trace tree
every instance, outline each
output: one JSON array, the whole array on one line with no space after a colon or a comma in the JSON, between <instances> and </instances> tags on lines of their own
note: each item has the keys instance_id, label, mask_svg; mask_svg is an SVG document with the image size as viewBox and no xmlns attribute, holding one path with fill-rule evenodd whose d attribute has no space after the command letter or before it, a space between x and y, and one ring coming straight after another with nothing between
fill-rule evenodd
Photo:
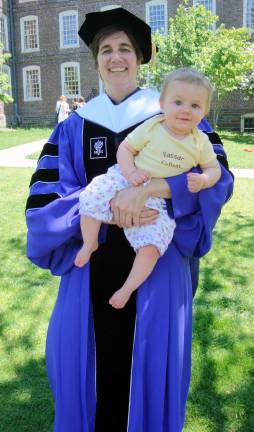
<instances>
[{"instance_id":1,"label":"tree","mask_svg":"<svg viewBox=\"0 0 254 432\"><path fill-rule=\"evenodd\" d=\"M250 42L249 42L251 34L247 28L227 29L222 24L216 31L213 45L207 47L205 53L209 60L203 70L211 80L216 90L216 96L214 108L214 125L217 125L219 115L225 99L232 91L240 89L244 79L253 70L254 64L254 54L249 50Z\"/></svg>"},{"instance_id":2,"label":"tree","mask_svg":"<svg viewBox=\"0 0 254 432\"><path fill-rule=\"evenodd\" d=\"M9 53L5 53L4 54L3 49L0 44L0 101L1 101L5 103L9 103L13 101L12 97L7 94L8 90L10 89L9 78L7 74L3 72L3 64L11 57Z\"/></svg>"},{"instance_id":3,"label":"tree","mask_svg":"<svg viewBox=\"0 0 254 432\"><path fill-rule=\"evenodd\" d=\"M248 101L254 98L254 73L253 71L248 73L243 77L240 88L244 99ZM252 56L254 52L254 44L251 44L251 45L247 53L246 54L247 56L250 52ZM254 71L254 66L253 69Z\"/></svg>"},{"instance_id":4,"label":"tree","mask_svg":"<svg viewBox=\"0 0 254 432\"><path fill-rule=\"evenodd\" d=\"M154 37L154 42L158 48L157 58L156 61L142 67L141 73L141 77L143 81L149 76L149 84L158 88L163 80L165 75L173 69L184 66L192 67L201 71L208 76L216 89L216 95L213 107L214 116L213 121L215 127L225 97L234 90L240 87L242 81L253 69L254 56L252 51L250 56L249 54L250 39L251 35L248 29L244 28L236 29L226 29L224 25L220 25L216 30L213 28L218 18L203 6L189 6L189 0L183 0L176 13L175 17L169 19L169 33L165 37L157 33Z\"/></svg>"}]
</instances>

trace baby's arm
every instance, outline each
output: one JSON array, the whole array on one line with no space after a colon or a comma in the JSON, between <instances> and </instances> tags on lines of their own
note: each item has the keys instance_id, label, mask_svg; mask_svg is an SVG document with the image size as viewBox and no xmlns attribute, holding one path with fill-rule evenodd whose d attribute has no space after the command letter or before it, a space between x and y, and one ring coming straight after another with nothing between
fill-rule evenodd
<instances>
[{"instance_id":1,"label":"baby's arm","mask_svg":"<svg viewBox=\"0 0 254 432\"><path fill-rule=\"evenodd\" d=\"M202 172L201 174L197 173L188 173L187 176L187 180L188 190L191 192L199 192L200 190L212 187L220 178L221 174L221 170L219 162L216 159L210 163L205 165L201 165Z\"/></svg>"},{"instance_id":2,"label":"baby's arm","mask_svg":"<svg viewBox=\"0 0 254 432\"><path fill-rule=\"evenodd\" d=\"M150 172L136 168L134 162L134 157L137 153L137 151L131 147L128 143L126 138L119 146L117 153L117 161L120 167L121 172L131 185L137 186L145 182L150 179Z\"/></svg>"}]
</instances>

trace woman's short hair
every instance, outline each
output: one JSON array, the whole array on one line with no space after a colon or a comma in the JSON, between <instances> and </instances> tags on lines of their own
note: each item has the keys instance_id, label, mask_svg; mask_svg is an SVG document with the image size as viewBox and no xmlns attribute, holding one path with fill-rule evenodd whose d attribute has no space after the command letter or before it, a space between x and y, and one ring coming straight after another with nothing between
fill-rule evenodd
<instances>
[{"instance_id":1,"label":"woman's short hair","mask_svg":"<svg viewBox=\"0 0 254 432\"><path fill-rule=\"evenodd\" d=\"M115 24L104 28L99 31L95 36L92 42L89 46L95 61L95 66L97 67L98 66L97 59L100 43L107 37L112 35L113 34L121 31L125 33L129 39L135 51L137 59L138 64L142 64L143 62L143 55L140 48L137 43L132 33L126 28L124 26Z\"/></svg>"},{"instance_id":2,"label":"woman's short hair","mask_svg":"<svg viewBox=\"0 0 254 432\"><path fill-rule=\"evenodd\" d=\"M214 88L208 78L202 73L194 69L190 68L180 68L175 70L168 74L163 83L161 90L160 98L160 102L164 101L168 87L171 83L175 81L186 82L192 84L198 85L204 87L207 91L207 111L209 111L211 103L212 96L214 91Z\"/></svg>"}]
</instances>

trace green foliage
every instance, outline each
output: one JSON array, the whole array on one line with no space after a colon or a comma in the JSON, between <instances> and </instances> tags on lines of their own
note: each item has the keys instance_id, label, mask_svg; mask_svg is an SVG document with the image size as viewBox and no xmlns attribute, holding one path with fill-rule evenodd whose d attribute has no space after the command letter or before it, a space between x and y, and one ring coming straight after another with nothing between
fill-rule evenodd
<instances>
[{"instance_id":1,"label":"green foliage","mask_svg":"<svg viewBox=\"0 0 254 432\"><path fill-rule=\"evenodd\" d=\"M11 87L9 83L9 79L8 75L3 72L3 64L12 56L8 53L4 53L1 44L0 45L0 101L7 103L13 102L13 101L12 97L8 94L8 91Z\"/></svg>"},{"instance_id":2,"label":"green foliage","mask_svg":"<svg viewBox=\"0 0 254 432\"><path fill-rule=\"evenodd\" d=\"M254 71L254 66L253 64L252 70L246 74L245 74L241 83L240 89L241 89L244 100L251 100L254 96L254 74L253 69ZM253 43L249 45L249 49L247 50L246 55L249 55L249 53L253 59L254 49L254 43Z\"/></svg>"},{"instance_id":3,"label":"green foliage","mask_svg":"<svg viewBox=\"0 0 254 432\"><path fill-rule=\"evenodd\" d=\"M234 90L240 88L242 82L254 70L254 51L250 42L251 34L247 28L232 28L228 29L222 24L216 29L212 29L219 17L214 15L203 6L189 6L189 0L184 0L178 8L175 17L169 19L169 31L168 35L164 36L157 34L154 37L154 42L158 48L158 52L156 62L142 67L140 74L142 82L147 82L149 86L159 88L166 74L175 68L184 67L192 67L201 71L209 77L216 89L216 96L214 104L214 126L216 126L218 117L225 97Z\"/></svg>"},{"instance_id":4,"label":"green foliage","mask_svg":"<svg viewBox=\"0 0 254 432\"><path fill-rule=\"evenodd\" d=\"M209 76L216 89L216 102L214 112L214 124L217 124L219 114L225 97L233 91L240 88L246 74L253 70L254 66L254 52L249 50L250 44L250 33L247 28L227 29L222 25L216 30L213 44L206 47L205 53L208 59L204 68L204 72Z\"/></svg>"}]
</instances>

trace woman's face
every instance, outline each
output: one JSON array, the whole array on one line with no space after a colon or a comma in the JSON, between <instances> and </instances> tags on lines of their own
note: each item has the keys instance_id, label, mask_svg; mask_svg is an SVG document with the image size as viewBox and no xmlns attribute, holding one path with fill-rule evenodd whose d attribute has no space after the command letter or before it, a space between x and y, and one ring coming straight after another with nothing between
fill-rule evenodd
<instances>
[{"instance_id":1,"label":"woman's face","mask_svg":"<svg viewBox=\"0 0 254 432\"><path fill-rule=\"evenodd\" d=\"M138 66L137 58L134 47L128 37L123 31L120 31L108 36L100 42L98 54L97 56L98 70L103 81L107 92L110 95L115 95L118 91L122 94L123 89L126 89L126 95L137 87L137 73L139 65Z\"/></svg>"}]
</instances>

